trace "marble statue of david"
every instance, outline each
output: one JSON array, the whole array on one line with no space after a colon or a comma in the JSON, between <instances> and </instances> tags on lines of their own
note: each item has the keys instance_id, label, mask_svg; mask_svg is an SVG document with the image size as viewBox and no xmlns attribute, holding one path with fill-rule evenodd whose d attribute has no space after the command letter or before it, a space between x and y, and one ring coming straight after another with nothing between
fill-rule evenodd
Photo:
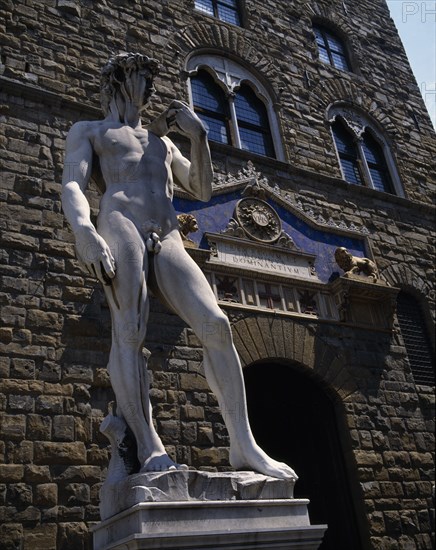
<instances>
[{"instance_id":1,"label":"marble statue of david","mask_svg":"<svg viewBox=\"0 0 436 550\"><path fill-rule=\"evenodd\" d=\"M75 235L78 257L87 269L103 283L112 318L112 344L108 366L112 386L116 395L118 416L122 416L136 438L139 461L144 472L186 468L170 459L153 425L145 361L142 351L149 314L149 283L153 280L153 291L194 330L204 349L204 367L207 380L223 411L232 411L238 403L238 413L226 415L225 421L230 438L230 462L234 468L251 470L282 479L297 479L291 467L272 459L256 444L249 425L241 366L232 339L228 319L217 305L215 297L201 270L184 249L172 200L174 181L196 199L207 201L211 198L213 174L206 132L201 121L187 105L175 99L164 113L147 128L142 126L141 114L153 92L153 79L157 72L157 63L143 54L127 53L112 57L102 70L102 106L106 118L99 121L81 121L74 124L67 137L62 197L63 209ZM94 169L99 171L104 183L96 228L91 221L89 204L84 193ZM190 161L186 159L166 135L171 129L189 138L191 145Z\"/></svg>"}]
</instances>

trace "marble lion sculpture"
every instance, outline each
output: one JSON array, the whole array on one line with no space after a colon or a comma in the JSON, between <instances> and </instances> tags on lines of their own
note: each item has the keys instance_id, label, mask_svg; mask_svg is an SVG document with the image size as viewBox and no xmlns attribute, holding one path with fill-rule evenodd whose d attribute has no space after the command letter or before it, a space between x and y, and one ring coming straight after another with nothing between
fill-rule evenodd
<instances>
[{"instance_id":1,"label":"marble lion sculpture","mask_svg":"<svg viewBox=\"0 0 436 550\"><path fill-rule=\"evenodd\" d=\"M191 214L178 214L177 217L179 224L179 230L183 241L185 246L190 246L195 245L194 241L188 237L189 234L196 232L199 230L198 224L196 218Z\"/></svg>"},{"instance_id":2,"label":"marble lion sculpture","mask_svg":"<svg viewBox=\"0 0 436 550\"><path fill-rule=\"evenodd\" d=\"M344 247L338 247L335 252L335 259L338 266L345 272L345 276L357 275L362 273L375 281L379 278L379 273L376 265L371 259L354 256Z\"/></svg>"}]
</instances>

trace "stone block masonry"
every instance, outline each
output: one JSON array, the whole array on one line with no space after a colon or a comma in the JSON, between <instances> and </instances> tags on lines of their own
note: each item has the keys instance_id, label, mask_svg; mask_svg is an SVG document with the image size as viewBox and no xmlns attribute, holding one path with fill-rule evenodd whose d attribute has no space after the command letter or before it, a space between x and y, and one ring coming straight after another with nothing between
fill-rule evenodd
<instances>
[{"instance_id":1,"label":"stone block masonry","mask_svg":"<svg viewBox=\"0 0 436 550\"><path fill-rule=\"evenodd\" d=\"M323 0L308 4L295 1L245 2L243 29L196 12L193 1L98 2L5 0L0 21L1 50L0 67L0 533L0 550L83 550L91 548L89 528L99 520L98 496L109 462L108 444L98 428L114 398L105 367L110 345L110 317L101 288L80 267L74 255L73 238L61 211L60 196L65 134L75 121L99 118L98 75L101 66L114 51L133 50L157 57L163 68L156 84L160 94L151 105L150 118L159 114L172 98L189 99L184 69L186 56L196 50L212 49L244 62L268 85L274 99L285 152L285 163L224 146L210 145L217 174L237 173L250 159L261 173L316 217L367 227L373 256L384 278L393 285L414 292L434 317L433 177L428 167L436 151L434 134L397 34L383 1L348 2ZM434 523L434 390L415 385L399 329L388 335L350 327L239 311L228 308L237 348L245 365L276 356L320 379L334 394L343 412L344 436L349 443L346 464L357 480L352 497L357 501L364 549L431 549ZM216 400L204 380L201 349L191 330L153 299L147 345L157 426L173 459L211 471L228 470L228 438ZM337 99L350 102L372 115L389 138L406 196L405 200L343 182L324 110ZM330 21L349 38L359 71L349 74L326 66L318 60L311 19ZM97 214L99 195L93 183L88 192L94 218Z\"/></svg>"}]
</instances>

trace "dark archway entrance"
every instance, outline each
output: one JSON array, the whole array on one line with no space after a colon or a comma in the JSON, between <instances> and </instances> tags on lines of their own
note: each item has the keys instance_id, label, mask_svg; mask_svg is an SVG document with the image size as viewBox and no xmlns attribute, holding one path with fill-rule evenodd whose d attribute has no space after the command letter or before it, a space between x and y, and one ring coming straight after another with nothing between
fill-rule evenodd
<instances>
[{"instance_id":1,"label":"dark archway entrance","mask_svg":"<svg viewBox=\"0 0 436 550\"><path fill-rule=\"evenodd\" d=\"M339 439L334 408L331 400L321 388L310 378L291 367L273 363L262 362L254 364L244 369L250 420L254 434L259 444L274 458L284 461L293 467L299 476L295 489L295 497L310 498L309 513L312 524L328 524L328 529L319 550L361 550L362 547L358 533L353 505Z\"/></svg>"}]
</instances>

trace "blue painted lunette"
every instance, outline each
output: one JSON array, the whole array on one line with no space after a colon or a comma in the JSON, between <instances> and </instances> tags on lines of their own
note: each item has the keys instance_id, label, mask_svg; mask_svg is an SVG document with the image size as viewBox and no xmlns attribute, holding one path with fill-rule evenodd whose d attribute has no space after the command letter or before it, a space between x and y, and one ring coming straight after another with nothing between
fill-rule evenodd
<instances>
[{"instance_id":1,"label":"blue painted lunette","mask_svg":"<svg viewBox=\"0 0 436 550\"><path fill-rule=\"evenodd\" d=\"M334 258L335 249L340 246L346 247L354 256L365 257L365 237L352 237L331 232L326 228L315 229L304 220L269 198L267 202L276 210L282 222L282 229L291 236L298 248L302 251L316 256L315 266L318 277L322 282L326 283L339 276L339 270ZM204 233L221 233L227 226L229 221L233 216L236 203L242 198L240 191L214 196L208 203L178 197L174 197L174 206L177 213L190 213L196 217L199 227L199 231L188 236L202 248L209 249Z\"/></svg>"}]
</instances>

